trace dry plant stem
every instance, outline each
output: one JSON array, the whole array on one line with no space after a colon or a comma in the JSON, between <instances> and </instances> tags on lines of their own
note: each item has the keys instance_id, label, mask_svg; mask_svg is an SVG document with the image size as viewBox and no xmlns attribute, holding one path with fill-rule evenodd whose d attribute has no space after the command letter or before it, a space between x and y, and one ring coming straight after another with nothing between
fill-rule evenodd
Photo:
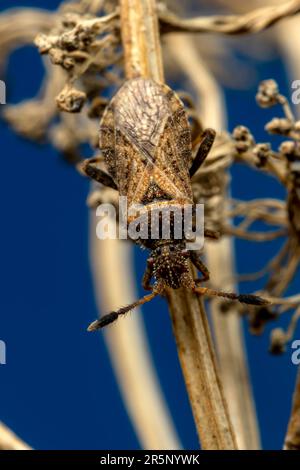
<instances>
[{"instance_id":1,"label":"dry plant stem","mask_svg":"<svg viewBox=\"0 0 300 470\"><path fill-rule=\"evenodd\" d=\"M229 417L228 409L216 365L216 360L209 329L206 312L200 299L181 288L178 292L168 291L168 300L173 322L173 327L176 339L179 357L191 403L194 417L200 438L202 450L237 450L237 444Z\"/></svg>"},{"instance_id":2,"label":"dry plant stem","mask_svg":"<svg viewBox=\"0 0 300 470\"><path fill-rule=\"evenodd\" d=\"M211 311L216 344L220 366L222 379L226 396L228 400L230 414L237 437L239 448L243 450L256 450L261 448L260 436L252 388L248 370L248 365L247 356L244 339L244 334L241 320L234 306L230 307L229 311L224 316L220 310L220 301L217 299L211 302ZM233 281L228 281L228 276L234 276L235 271L234 262L234 249L230 238L225 237L215 246L211 243L206 244L206 249L208 264L211 270L214 274L214 286L234 291L237 288ZM226 271L222 272L219 268L221 266L226 266Z\"/></svg>"},{"instance_id":3,"label":"dry plant stem","mask_svg":"<svg viewBox=\"0 0 300 470\"><path fill-rule=\"evenodd\" d=\"M163 82L163 72L162 55L157 53L160 48L158 29L158 22L156 14L156 2L151 0L147 1L143 0L120 0L121 12L121 24L122 36L125 58L125 72L127 78L134 78L139 76L150 77L159 82Z\"/></svg>"},{"instance_id":4,"label":"dry plant stem","mask_svg":"<svg viewBox=\"0 0 300 470\"><path fill-rule=\"evenodd\" d=\"M298 373L297 381L294 395L293 402L292 410L287 432L284 445L284 450L300 450L300 369Z\"/></svg>"},{"instance_id":5,"label":"dry plant stem","mask_svg":"<svg viewBox=\"0 0 300 470\"><path fill-rule=\"evenodd\" d=\"M220 303L219 299L214 299L210 304L221 375L230 415L235 432L239 449L260 449L260 438L252 390L249 378L247 359L241 322L240 318L233 305L225 316L220 311ZM167 44L171 53L185 74L189 77L192 87L196 90L199 101L198 109L205 126L210 126L220 131L226 128L225 106L222 94L216 82L205 66L195 48L193 39L186 35L173 35L167 38ZM228 237L224 237L218 242L205 242L205 249L206 256L215 287L232 291L236 290L236 286L229 279L235 279L234 258L234 253L231 241ZM221 270L219 266L226 266L226 270ZM226 194L222 195L226 201Z\"/></svg>"},{"instance_id":6,"label":"dry plant stem","mask_svg":"<svg viewBox=\"0 0 300 470\"><path fill-rule=\"evenodd\" d=\"M218 16L202 17L190 19L181 19L169 12L160 14L160 20L163 30L169 32L183 32L206 33L210 32L234 35L234 34L251 33L256 33L269 27L286 17L288 17L300 12L300 0L292 0L279 5L263 7L242 15Z\"/></svg>"},{"instance_id":7,"label":"dry plant stem","mask_svg":"<svg viewBox=\"0 0 300 470\"><path fill-rule=\"evenodd\" d=\"M139 440L144 449L180 449L181 445L169 415L167 406L160 392L160 388L149 350L146 336L140 311L131 316L127 316L126 321L121 320L105 332L109 352L126 407ZM102 312L114 310L120 305L131 303L136 297L134 275L130 268L133 264L132 259L132 246L120 240L98 240L96 236L96 217L93 213L90 224L91 226L90 255L97 302Z\"/></svg>"},{"instance_id":8,"label":"dry plant stem","mask_svg":"<svg viewBox=\"0 0 300 470\"><path fill-rule=\"evenodd\" d=\"M31 450L31 447L29 446L13 433L4 423L0 422L0 451L3 450Z\"/></svg>"},{"instance_id":9,"label":"dry plant stem","mask_svg":"<svg viewBox=\"0 0 300 470\"><path fill-rule=\"evenodd\" d=\"M201 300L193 294L185 290L181 289L177 291L168 290L167 294L179 356L202 448L206 450L237 449L236 441L230 420L217 369L216 362L205 311ZM162 63L157 20L154 0L121 0L121 21L122 37L125 50L125 66L127 79L139 76L148 77L160 82L164 80L162 68Z\"/></svg>"}]
</instances>

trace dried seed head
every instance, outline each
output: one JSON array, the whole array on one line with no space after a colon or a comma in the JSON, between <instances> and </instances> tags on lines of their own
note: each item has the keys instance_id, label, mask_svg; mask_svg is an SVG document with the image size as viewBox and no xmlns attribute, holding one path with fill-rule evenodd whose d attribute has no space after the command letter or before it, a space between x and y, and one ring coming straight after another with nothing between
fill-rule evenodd
<instances>
[{"instance_id":1,"label":"dried seed head","mask_svg":"<svg viewBox=\"0 0 300 470\"><path fill-rule=\"evenodd\" d=\"M76 63L74 59L71 57L65 54L65 52L60 49L56 48L51 48L49 52L49 56L51 61L54 65L58 65L62 66L65 70L69 70L73 69Z\"/></svg>"},{"instance_id":2,"label":"dried seed head","mask_svg":"<svg viewBox=\"0 0 300 470\"><path fill-rule=\"evenodd\" d=\"M80 17L78 14L69 12L65 14L62 19L62 23L63 27L70 29L74 28L77 24L80 19Z\"/></svg>"},{"instance_id":3,"label":"dried seed head","mask_svg":"<svg viewBox=\"0 0 300 470\"><path fill-rule=\"evenodd\" d=\"M281 144L279 148L279 152L289 161L294 161L300 159L300 147L297 142L291 141L286 141Z\"/></svg>"},{"instance_id":4,"label":"dried seed head","mask_svg":"<svg viewBox=\"0 0 300 470\"><path fill-rule=\"evenodd\" d=\"M284 118L273 118L265 127L266 131L270 133L271 134L277 134L287 136L292 131L293 127L293 122L288 119Z\"/></svg>"},{"instance_id":5,"label":"dried seed head","mask_svg":"<svg viewBox=\"0 0 300 470\"><path fill-rule=\"evenodd\" d=\"M76 113L80 112L86 100L86 94L83 92L74 88L70 88L68 84L57 97L56 100L59 109L63 111L72 113Z\"/></svg>"},{"instance_id":6,"label":"dried seed head","mask_svg":"<svg viewBox=\"0 0 300 470\"><path fill-rule=\"evenodd\" d=\"M264 307L266 306L259 308L251 309L249 319L250 332L256 335L259 335L263 333L265 326L268 322L277 319L277 314L269 307Z\"/></svg>"},{"instance_id":7,"label":"dried seed head","mask_svg":"<svg viewBox=\"0 0 300 470\"><path fill-rule=\"evenodd\" d=\"M236 142L236 149L239 153L243 153L247 151L251 148L252 148L255 143L255 141L251 133L247 127L243 126L237 126L234 130L232 136L233 134L233 138Z\"/></svg>"},{"instance_id":8,"label":"dried seed head","mask_svg":"<svg viewBox=\"0 0 300 470\"><path fill-rule=\"evenodd\" d=\"M284 353L286 349L286 341L287 343L286 335L283 329L281 328L276 328L271 332L270 343L270 352L275 355L278 355Z\"/></svg>"},{"instance_id":9,"label":"dried seed head","mask_svg":"<svg viewBox=\"0 0 300 470\"><path fill-rule=\"evenodd\" d=\"M258 104L262 107L271 107L273 106L279 102L279 92L277 82L271 79L270 80L266 80L260 83L256 97L256 100Z\"/></svg>"},{"instance_id":10,"label":"dried seed head","mask_svg":"<svg viewBox=\"0 0 300 470\"><path fill-rule=\"evenodd\" d=\"M40 54L44 54L48 53L52 46L52 44L47 35L43 34L39 34L36 38L34 42L37 47L38 47Z\"/></svg>"},{"instance_id":11,"label":"dried seed head","mask_svg":"<svg viewBox=\"0 0 300 470\"><path fill-rule=\"evenodd\" d=\"M268 157L270 157L271 153L271 147L269 143L260 143L262 144L257 144L253 150L254 155L256 156L258 160L256 164L258 168L259 167L264 167L267 161Z\"/></svg>"}]
</instances>

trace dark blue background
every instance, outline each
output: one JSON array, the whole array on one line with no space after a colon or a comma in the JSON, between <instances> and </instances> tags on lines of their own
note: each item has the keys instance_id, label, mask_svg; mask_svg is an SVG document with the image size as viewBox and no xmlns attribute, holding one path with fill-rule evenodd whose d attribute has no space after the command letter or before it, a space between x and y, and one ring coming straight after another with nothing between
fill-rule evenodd
<instances>
[{"instance_id":1,"label":"dark blue background","mask_svg":"<svg viewBox=\"0 0 300 470\"><path fill-rule=\"evenodd\" d=\"M121 400L102 336L86 334L86 325L96 317L96 312L88 261L88 214L85 203L89 184L59 158L58 153L48 146L37 146L18 137L1 121L1 196L1 255L0 338L7 343L7 365L0 367L0 387L1 419L36 449L137 449L139 445ZM250 359L250 365L264 448L273 449L281 448L289 414L296 369L291 363L291 350L281 357L271 357L268 352L268 334L258 338L247 334L247 343ZM166 307L161 299L159 311L145 306L145 320L158 373L182 441L186 448L197 448L197 439L185 391ZM247 91L226 90L229 113L229 128L242 123L250 127L259 140L269 140L263 132L263 125L272 114L257 108L254 95L259 80L272 77L276 78L286 93L290 95L290 89L281 63L274 51L273 59L263 64L248 63L257 68L257 80ZM5 79L8 85L8 102L15 102L36 95L43 73L37 51L31 46L14 53L10 60ZM284 196L283 190L272 180L242 167L233 169L233 194L240 198L261 197L265 195ZM279 245L238 243L238 263L241 273L259 269ZM0 10L13 6L29 6L55 8L61 1L20 1L2 0ZM145 256L137 250L136 255L138 276L142 275Z\"/></svg>"}]
</instances>

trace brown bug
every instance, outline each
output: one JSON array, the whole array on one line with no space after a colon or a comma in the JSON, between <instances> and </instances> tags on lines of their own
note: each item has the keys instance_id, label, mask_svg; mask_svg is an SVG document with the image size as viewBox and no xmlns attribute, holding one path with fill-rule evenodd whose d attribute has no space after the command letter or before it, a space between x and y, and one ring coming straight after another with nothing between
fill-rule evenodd
<instances>
[{"instance_id":1,"label":"brown bug","mask_svg":"<svg viewBox=\"0 0 300 470\"><path fill-rule=\"evenodd\" d=\"M98 159L85 160L80 167L86 175L102 184L118 190L120 196L128 197L128 205L142 204L145 211L150 212L155 207L159 209L173 205L183 208L187 204L193 204L191 179L208 155L215 137L215 131L208 129L203 132L201 143L194 159L193 154L190 128L186 112L178 96L167 86L148 79L136 78L125 83L110 102L102 118L100 128L100 148L104 157L108 173L94 166ZM151 250L143 280L143 288L153 291L130 305L104 316L90 325L90 331L99 329L115 321L118 317L164 293L167 287L174 289L181 287L193 290L196 294L223 297L254 305L262 305L269 302L254 295L240 295L233 293L220 292L204 287L197 287L199 283L209 279L209 272L201 260L199 252L186 249L186 238L176 239L171 234L170 239L138 238L137 243L143 247ZM202 274L202 278L194 280L189 263L189 259ZM204 235L216 239L216 234L204 229ZM149 284L154 276L155 281L153 285Z\"/></svg>"}]
</instances>

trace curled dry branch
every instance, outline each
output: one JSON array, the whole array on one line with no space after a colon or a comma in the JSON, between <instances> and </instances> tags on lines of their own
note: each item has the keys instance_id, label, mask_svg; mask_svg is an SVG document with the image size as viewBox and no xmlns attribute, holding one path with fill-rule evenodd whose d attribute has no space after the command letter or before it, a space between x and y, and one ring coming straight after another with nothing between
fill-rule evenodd
<instances>
[{"instance_id":1,"label":"curled dry branch","mask_svg":"<svg viewBox=\"0 0 300 470\"><path fill-rule=\"evenodd\" d=\"M192 19L182 19L168 11L162 10L159 15L161 27L163 32L182 32L205 33L218 33L231 35L249 33L256 33L269 27L286 17L288 17L300 12L300 4L299 0L292 0L280 5L263 7L252 11L243 15L215 16L194 18Z\"/></svg>"}]
</instances>

